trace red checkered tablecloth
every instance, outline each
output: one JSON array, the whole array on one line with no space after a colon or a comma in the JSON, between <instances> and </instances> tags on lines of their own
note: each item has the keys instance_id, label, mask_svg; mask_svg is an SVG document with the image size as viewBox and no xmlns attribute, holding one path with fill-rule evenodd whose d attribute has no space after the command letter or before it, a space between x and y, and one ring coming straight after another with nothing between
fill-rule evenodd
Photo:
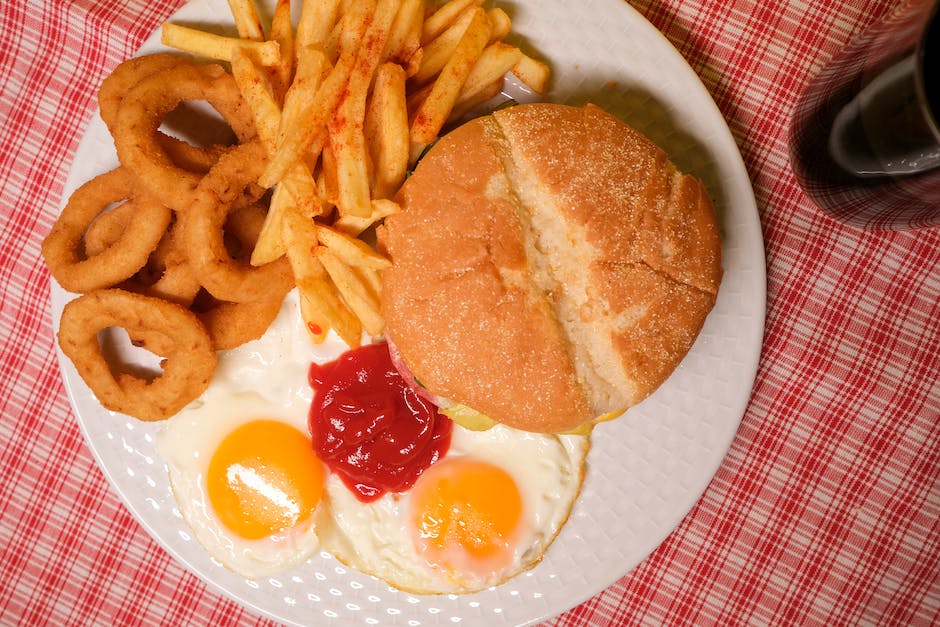
<instances>
[{"instance_id":1,"label":"red checkered tablecloth","mask_svg":"<svg viewBox=\"0 0 940 627\"><path fill-rule=\"evenodd\" d=\"M893 6L889 0L775 0L641 0L631 3L670 39L708 87L735 136L754 186L767 252L768 310L761 361L750 404L728 456L699 503L653 555L611 587L553 621L555 625L643 624L940 624L940 229L903 233L859 233L821 216L797 185L788 166L788 114L802 85L844 42ZM40 256L40 240L50 229L77 142L96 105L93 93L104 76L182 3L177 1L14 0L0 3L0 206L0 324L3 334L0 363L0 624L261 624L267 621L214 592L162 550L121 506L85 445L68 401L55 356L49 309L49 277Z\"/></svg>"}]
</instances>

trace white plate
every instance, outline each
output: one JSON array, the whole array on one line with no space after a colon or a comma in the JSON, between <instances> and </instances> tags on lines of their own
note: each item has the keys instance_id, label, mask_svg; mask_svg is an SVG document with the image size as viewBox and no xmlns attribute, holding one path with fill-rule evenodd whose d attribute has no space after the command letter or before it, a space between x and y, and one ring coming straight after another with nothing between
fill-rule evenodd
<instances>
[{"instance_id":1,"label":"white plate","mask_svg":"<svg viewBox=\"0 0 940 627\"><path fill-rule=\"evenodd\" d=\"M584 489L565 528L538 567L494 589L467 596L419 596L401 593L322 554L283 576L247 581L213 562L194 540L177 514L164 466L155 453L153 435L160 428L102 410L67 359L60 357L64 379L84 435L101 468L134 516L160 544L201 578L225 594L256 611L286 623L311 624L330 618L337 624L524 624L549 618L594 595L635 567L674 529L699 498L724 457L745 410L758 363L765 309L765 272L762 236L748 176L726 123L696 75L663 36L623 0L589 0L575 4L562 0L520 0L499 3L512 16L516 35L526 48L546 58L553 68L553 87L546 100L571 103L596 102L645 132L665 148L681 168L703 178L721 214L725 274L717 302L696 344L676 372L652 397L620 419L596 428ZM82 139L65 187L65 198L81 183L116 165L111 138L96 115ZM225 0L193 0L173 16L175 22L199 24L230 23ZM53 284L52 307L55 329L69 295ZM144 45L143 53L159 50L157 34Z\"/></svg>"}]
</instances>

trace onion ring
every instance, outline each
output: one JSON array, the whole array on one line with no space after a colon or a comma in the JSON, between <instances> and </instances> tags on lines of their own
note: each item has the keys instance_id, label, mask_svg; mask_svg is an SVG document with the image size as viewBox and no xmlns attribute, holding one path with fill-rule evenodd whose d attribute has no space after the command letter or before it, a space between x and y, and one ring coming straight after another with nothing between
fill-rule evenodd
<instances>
[{"instance_id":1,"label":"onion ring","mask_svg":"<svg viewBox=\"0 0 940 627\"><path fill-rule=\"evenodd\" d=\"M189 264L181 237L180 227L178 221L171 225L166 235L142 271L138 273L136 284L142 293L161 298L188 307L194 300L201 287Z\"/></svg>"},{"instance_id":2,"label":"onion ring","mask_svg":"<svg viewBox=\"0 0 940 627\"><path fill-rule=\"evenodd\" d=\"M193 301L201 286L190 268L183 245L180 239L181 235L178 222L174 222L146 264L126 285L128 289L151 296L161 298L188 307Z\"/></svg>"},{"instance_id":3,"label":"onion ring","mask_svg":"<svg viewBox=\"0 0 940 627\"><path fill-rule=\"evenodd\" d=\"M170 417L200 395L208 386L217 361L209 336L196 316L183 307L163 300L117 289L94 290L67 303L63 309L57 338L64 353L73 362L79 374L105 408L132 416L144 421L157 421ZM165 358L162 374L151 381L144 378L125 373L114 374L101 351L97 334L108 327L123 327L133 343Z\"/></svg>"},{"instance_id":4,"label":"onion ring","mask_svg":"<svg viewBox=\"0 0 940 627\"><path fill-rule=\"evenodd\" d=\"M162 119L182 101L205 100L215 108L232 128L241 141L251 140L255 134L253 120L231 75L218 65L199 65L184 63L154 73L143 78L127 91L117 112L113 133L119 161L135 174L139 182L175 210L185 211L201 176L175 164L157 138Z\"/></svg>"},{"instance_id":5,"label":"onion ring","mask_svg":"<svg viewBox=\"0 0 940 627\"><path fill-rule=\"evenodd\" d=\"M223 227L229 214L258 200L265 191L256 182L267 161L267 154L260 142L254 141L237 147L224 155L199 184L190 207L179 216L190 265L202 285L216 298L223 301L238 302L281 300L294 283L289 261L284 257L259 267L233 258L225 244Z\"/></svg>"},{"instance_id":6,"label":"onion ring","mask_svg":"<svg viewBox=\"0 0 940 627\"><path fill-rule=\"evenodd\" d=\"M203 292L191 308L203 323L216 350L231 349L262 336L278 314L286 290L274 300L236 303L217 300L207 292ZM229 215L225 223L224 235L226 247L233 259L244 264L249 264L251 252L264 224L265 210L260 204L254 203L238 210Z\"/></svg>"},{"instance_id":7,"label":"onion ring","mask_svg":"<svg viewBox=\"0 0 940 627\"><path fill-rule=\"evenodd\" d=\"M166 53L158 53L132 58L118 65L102 83L98 92L99 114L113 136L115 132L117 116L126 93L141 80L157 72L193 62L180 55ZM218 158L229 147L221 145L199 147L157 130L157 141L176 166L195 172L205 173Z\"/></svg>"},{"instance_id":8,"label":"onion ring","mask_svg":"<svg viewBox=\"0 0 940 627\"><path fill-rule=\"evenodd\" d=\"M65 290L73 292L85 292L114 285L132 276L146 263L151 251L156 247L169 224L172 215L170 210L148 195L139 193L134 189L133 178L125 168L117 168L85 183L74 192L42 245L42 253L52 275ZM92 256L82 257L83 237L88 226L108 205L124 200L134 206L134 217L113 244Z\"/></svg>"},{"instance_id":9,"label":"onion ring","mask_svg":"<svg viewBox=\"0 0 940 627\"><path fill-rule=\"evenodd\" d=\"M164 53L131 58L121 63L101 83L98 93L98 100L100 116L113 136L120 107L127 92L142 79L155 73L187 62L185 58L179 55Z\"/></svg>"},{"instance_id":10,"label":"onion ring","mask_svg":"<svg viewBox=\"0 0 940 627\"><path fill-rule=\"evenodd\" d=\"M136 208L131 204L126 202L114 208L101 213L93 219L87 228L84 235L84 249L86 257L92 257L99 254L119 240L132 219Z\"/></svg>"},{"instance_id":11,"label":"onion ring","mask_svg":"<svg viewBox=\"0 0 940 627\"><path fill-rule=\"evenodd\" d=\"M189 268L180 236L178 223L173 221L155 249L150 255L143 267L132 277L118 286L122 289L160 298L188 307L193 301L201 287ZM98 216L85 233L85 250L87 255L93 255L109 246L120 238L129 221L133 218L133 207L125 204Z\"/></svg>"},{"instance_id":12,"label":"onion ring","mask_svg":"<svg viewBox=\"0 0 940 627\"><path fill-rule=\"evenodd\" d=\"M215 350L228 350L259 338L265 333L279 313L281 303L277 301L263 301L239 303L216 301L208 296L209 303L201 305L207 309L200 311L194 304L195 313L207 331Z\"/></svg>"},{"instance_id":13,"label":"onion ring","mask_svg":"<svg viewBox=\"0 0 940 627\"><path fill-rule=\"evenodd\" d=\"M179 224L174 222L144 267L133 277L119 286L123 289L156 297L186 306L194 311L207 330L215 350L231 349L262 336L278 314L283 296L276 300L239 303L219 301L203 290L190 269L180 239ZM256 203L233 212L225 222L225 240L227 248L232 257L242 263L248 264L251 251L264 223L265 209ZM132 216L131 206L123 205L98 217L89 228L85 236L86 251L93 252L107 247L119 237Z\"/></svg>"},{"instance_id":14,"label":"onion ring","mask_svg":"<svg viewBox=\"0 0 940 627\"><path fill-rule=\"evenodd\" d=\"M156 138L157 143L163 149L174 165L187 171L202 175L208 172L221 155L230 150L230 146L218 144L206 147L196 146L158 131Z\"/></svg>"}]
</instances>

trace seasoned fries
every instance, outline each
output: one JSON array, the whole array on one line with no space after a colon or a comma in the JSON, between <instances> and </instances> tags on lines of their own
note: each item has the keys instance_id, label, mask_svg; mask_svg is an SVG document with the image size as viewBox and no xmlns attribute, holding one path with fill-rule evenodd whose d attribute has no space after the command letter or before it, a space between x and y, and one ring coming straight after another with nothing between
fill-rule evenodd
<instances>
[{"instance_id":1,"label":"seasoned fries","mask_svg":"<svg viewBox=\"0 0 940 627\"><path fill-rule=\"evenodd\" d=\"M339 258L344 262L350 265L380 270L391 265L387 259L374 251L371 247L360 239L340 231L322 225L317 227L317 238L320 244L328 248Z\"/></svg>"},{"instance_id":2,"label":"seasoned fries","mask_svg":"<svg viewBox=\"0 0 940 627\"><path fill-rule=\"evenodd\" d=\"M346 263L326 247L318 247L316 251L316 257L322 264L333 281L343 299L361 322L363 329L371 335L379 335L384 328L384 319L381 314L379 306L379 294L372 289L374 283L364 276L369 272L375 272L369 268L353 266Z\"/></svg>"},{"instance_id":3,"label":"seasoned fries","mask_svg":"<svg viewBox=\"0 0 940 627\"><path fill-rule=\"evenodd\" d=\"M424 0L402 0L401 5L390 30L383 59L392 61L401 65L406 70L406 75L411 76L417 71L420 61L422 23L424 16Z\"/></svg>"},{"instance_id":4,"label":"seasoned fries","mask_svg":"<svg viewBox=\"0 0 940 627\"><path fill-rule=\"evenodd\" d=\"M295 66L294 61L295 37L291 20L291 0L277 0L271 22L270 33L270 39L278 43L280 52L280 62L271 68L272 74L273 90L278 102L282 103L285 94L292 80Z\"/></svg>"},{"instance_id":5,"label":"seasoned fries","mask_svg":"<svg viewBox=\"0 0 940 627\"><path fill-rule=\"evenodd\" d=\"M471 19L452 55L436 79L430 92L419 107L414 117L410 133L411 147L411 159L414 163L427 146L438 136L459 96L459 92L488 42L490 33L490 24L483 9L478 8L473 11Z\"/></svg>"},{"instance_id":6,"label":"seasoned fries","mask_svg":"<svg viewBox=\"0 0 940 627\"><path fill-rule=\"evenodd\" d=\"M511 20L507 13L498 7L487 11L487 17L490 23L491 29L491 41L499 41L509 34L511 27Z\"/></svg>"},{"instance_id":7,"label":"seasoned fries","mask_svg":"<svg viewBox=\"0 0 940 627\"><path fill-rule=\"evenodd\" d=\"M373 170L372 198L387 198L393 196L406 177L409 156L408 125L408 115L406 97L406 74L404 69L396 63L387 62L378 68L375 75L370 99L367 108L364 126L365 135L370 138L370 154Z\"/></svg>"},{"instance_id":8,"label":"seasoned fries","mask_svg":"<svg viewBox=\"0 0 940 627\"><path fill-rule=\"evenodd\" d=\"M299 15L291 15L291 0L276 0L266 32L254 0L228 0L239 37L226 37L175 24L163 24L162 43L187 52L231 63L232 72L269 159L257 184L273 190L267 214L250 262L259 266L287 255L300 293L300 312L312 341L322 342L332 328L349 346L359 346L363 334L378 335L385 329L380 309L381 271L391 262L359 237L400 208L393 199L417 160L445 127L501 93L505 74L512 72L537 94L546 91L549 75L548 66L504 41L513 22L500 7L484 8L484 0L450 0L442 3L423 0L301 0Z\"/></svg>"},{"instance_id":9,"label":"seasoned fries","mask_svg":"<svg viewBox=\"0 0 940 627\"><path fill-rule=\"evenodd\" d=\"M232 52L231 58L232 72L244 99L253 116L257 132L259 137L269 151L274 148L281 122L281 111L265 79L252 60L248 48L238 45Z\"/></svg>"},{"instance_id":10,"label":"seasoned fries","mask_svg":"<svg viewBox=\"0 0 940 627\"><path fill-rule=\"evenodd\" d=\"M356 348L361 342L362 325L341 299L315 251L318 247L316 224L292 208L288 208L283 212L282 233L287 254L302 300L308 300L306 312L302 307L301 314L312 338L323 337L326 330L333 328L347 344Z\"/></svg>"},{"instance_id":11,"label":"seasoned fries","mask_svg":"<svg viewBox=\"0 0 940 627\"><path fill-rule=\"evenodd\" d=\"M389 30L398 8L399 0L379 0L369 25L359 46L354 65L349 77L346 91L338 108L338 113L329 124L329 139L336 161L336 175L339 195L337 203L341 213L358 216L367 216L370 212L369 166L364 131L364 123L367 93L385 45Z\"/></svg>"},{"instance_id":12,"label":"seasoned fries","mask_svg":"<svg viewBox=\"0 0 940 627\"><path fill-rule=\"evenodd\" d=\"M304 0L301 11L296 34L296 39L298 47L315 46L323 46L327 41L337 22L340 4L339 0Z\"/></svg>"},{"instance_id":13,"label":"seasoned fries","mask_svg":"<svg viewBox=\"0 0 940 627\"><path fill-rule=\"evenodd\" d=\"M265 38L262 24L253 0L227 0L240 38L255 41L263 41Z\"/></svg>"},{"instance_id":14,"label":"seasoned fries","mask_svg":"<svg viewBox=\"0 0 940 627\"><path fill-rule=\"evenodd\" d=\"M468 8L479 6L483 3L482 0L450 0L439 8L425 20L422 30L421 40L424 45L437 37L456 21L460 15L464 14Z\"/></svg>"},{"instance_id":15,"label":"seasoned fries","mask_svg":"<svg viewBox=\"0 0 940 627\"><path fill-rule=\"evenodd\" d=\"M299 91L289 90L285 99L285 109L277 144L277 148L258 183L265 187L271 187L281 180L293 164L303 159L320 134L327 126L332 118L345 92L355 58L353 54L343 53L315 92L310 94L308 90ZM314 49L307 49L311 53L320 53Z\"/></svg>"},{"instance_id":16,"label":"seasoned fries","mask_svg":"<svg viewBox=\"0 0 940 627\"><path fill-rule=\"evenodd\" d=\"M368 217L346 216L340 216L332 225L334 228L352 236L357 236L381 220L400 211L399 205L393 201L385 199L374 199L371 204L371 212Z\"/></svg>"},{"instance_id":17,"label":"seasoned fries","mask_svg":"<svg viewBox=\"0 0 940 627\"><path fill-rule=\"evenodd\" d=\"M223 36L169 23L165 23L162 28L161 41L164 45L197 55L217 60L230 61L234 48L241 46L248 47L252 49L260 63L265 66L275 66L280 60L280 49L278 43L274 41L253 41Z\"/></svg>"},{"instance_id":18,"label":"seasoned fries","mask_svg":"<svg viewBox=\"0 0 940 627\"><path fill-rule=\"evenodd\" d=\"M468 9L452 24L442 33L424 45L423 53L419 69L413 79L415 83L423 84L427 82L439 73L453 56L457 47L470 24L476 17L479 21L482 10L474 9Z\"/></svg>"},{"instance_id":19,"label":"seasoned fries","mask_svg":"<svg viewBox=\"0 0 940 627\"><path fill-rule=\"evenodd\" d=\"M482 53L470 72L462 87L455 105L459 107L472 102L479 105L481 94L488 94L484 100L493 96L492 85L497 85L496 94L502 84L502 80L506 73L516 66L523 56L519 49L498 41L489 45Z\"/></svg>"},{"instance_id":20,"label":"seasoned fries","mask_svg":"<svg viewBox=\"0 0 940 627\"><path fill-rule=\"evenodd\" d=\"M519 79L537 93L541 94L545 92L550 73L550 68L545 64L533 58L523 54L519 61L513 66L512 71Z\"/></svg>"}]
</instances>

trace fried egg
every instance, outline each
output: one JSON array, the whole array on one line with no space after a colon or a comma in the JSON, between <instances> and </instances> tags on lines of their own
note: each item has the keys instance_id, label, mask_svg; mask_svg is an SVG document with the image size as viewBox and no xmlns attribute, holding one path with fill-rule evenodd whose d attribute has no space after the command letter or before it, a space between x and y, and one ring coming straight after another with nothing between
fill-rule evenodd
<instances>
[{"instance_id":1,"label":"fried egg","mask_svg":"<svg viewBox=\"0 0 940 627\"><path fill-rule=\"evenodd\" d=\"M220 563L245 577L254 578L280 572L307 560L319 547L315 526L316 512L323 495L326 470L311 447L306 419L312 394L306 375L311 360L328 360L343 351L339 342L314 347L308 340L296 314L297 298L295 291L286 298L280 313L263 338L219 354L218 368L206 393L167 422L156 438L157 451L166 464L179 511L200 544Z\"/></svg>"},{"instance_id":2,"label":"fried egg","mask_svg":"<svg viewBox=\"0 0 940 627\"><path fill-rule=\"evenodd\" d=\"M587 436L533 434L498 425L486 431L470 431L455 424L450 449L445 457L427 469L408 492L386 495L370 504L359 501L336 476L326 480L326 506L321 513L320 535L323 548L347 565L377 577L395 587L417 593L468 593L498 584L532 567L539 561L567 519L580 489L589 441Z\"/></svg>"},{"instance_id":3,"label":"fried egg","mask_svg":"<svg viewBox=\"0 0 940 627\"><path fill-rule=\"evenodd\" d=\"M470 431L455 423L448 453L424 472L411 489L365 504L317 458L309 437L308 414L313 392L308 381L309 364L333 361L347 346L332 334L323 345L311 344L299 316L297 290L289 293L276 320L261 339L221 353L215 375L205 394L169 421L157 436L157 450L166 464L179 512L198 542L220 564L250 579L268 576L301 565L322 548L347 565L403 590L419 593L468 593L500 583L537 564L566 521L580 489L590 437L583 435L549 435L528 433L497 425L485 431Z\"/></svg>"}]
</instances>

